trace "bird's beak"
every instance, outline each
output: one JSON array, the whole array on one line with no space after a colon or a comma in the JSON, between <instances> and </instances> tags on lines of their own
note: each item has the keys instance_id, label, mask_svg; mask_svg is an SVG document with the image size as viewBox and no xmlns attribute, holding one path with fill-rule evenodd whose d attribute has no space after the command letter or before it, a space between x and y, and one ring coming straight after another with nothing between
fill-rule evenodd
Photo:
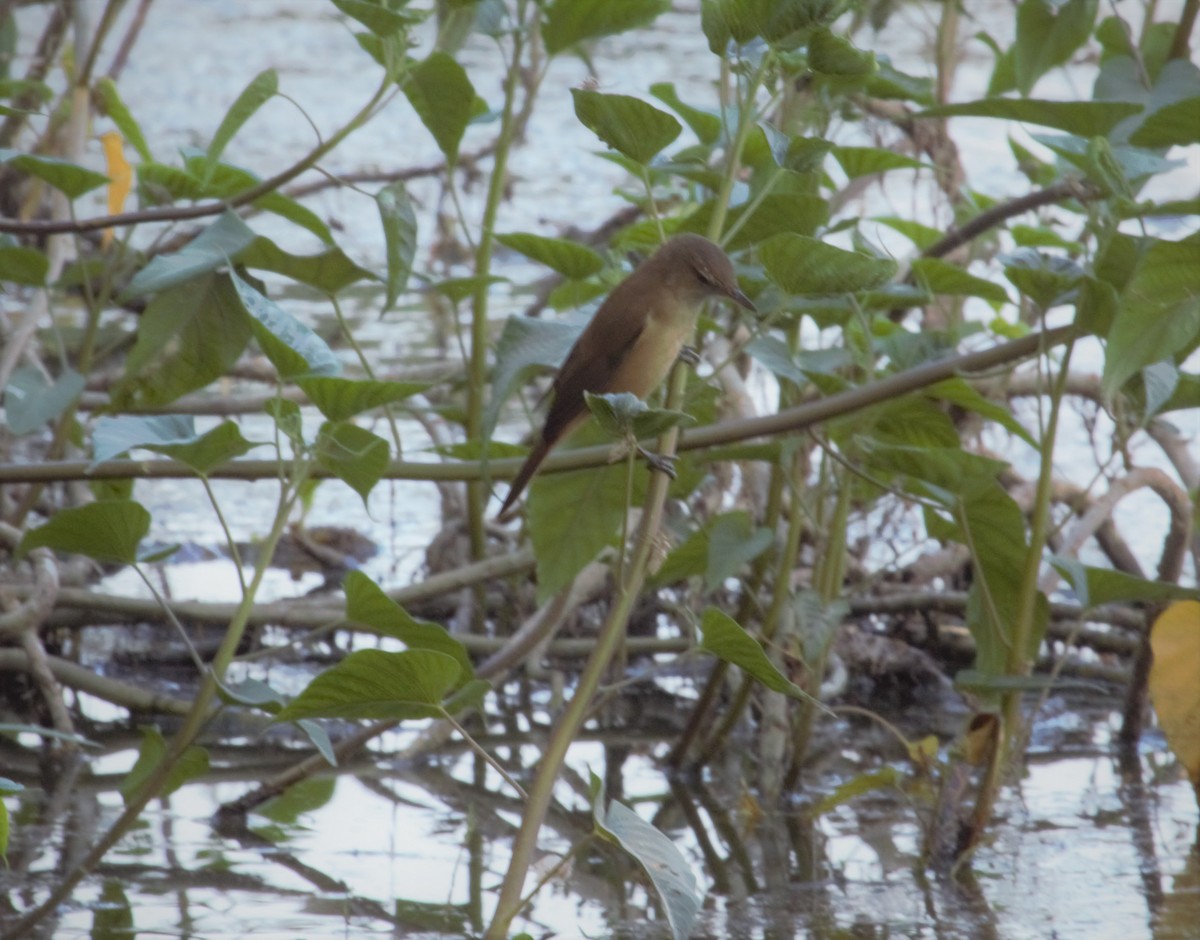
<instances>
[{"instance_id":1,"label":"bird's beak","mask_svg":"<svg viewBox=\"0 0 1200 940\"><path fill-rule=\"evenodd\" d=\"M735 286L726 292L728 297L744 308L752 312L757 312L754 304L740 289Z\"/></svg>"}]
</instances>

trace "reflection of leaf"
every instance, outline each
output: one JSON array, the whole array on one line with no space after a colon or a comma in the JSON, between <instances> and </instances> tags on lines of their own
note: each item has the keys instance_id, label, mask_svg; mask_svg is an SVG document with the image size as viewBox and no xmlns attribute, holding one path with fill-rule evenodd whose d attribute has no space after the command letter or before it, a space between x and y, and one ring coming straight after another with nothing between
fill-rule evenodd
<instances>
[{"instance_id":1,"label":"reflection of leaf","mask_svg":"<svg viewBox=\"0 0 1200 940\"><path fill-rule=\"evenodd\" d=\"M1172 749L1184 767L1200 798L1200 601L1183 601L1173 604L1156 619L1151 632L1151 643L1154 659L1148 682L1150 694L1163 731Z\"/></svg>"}]
</instances>

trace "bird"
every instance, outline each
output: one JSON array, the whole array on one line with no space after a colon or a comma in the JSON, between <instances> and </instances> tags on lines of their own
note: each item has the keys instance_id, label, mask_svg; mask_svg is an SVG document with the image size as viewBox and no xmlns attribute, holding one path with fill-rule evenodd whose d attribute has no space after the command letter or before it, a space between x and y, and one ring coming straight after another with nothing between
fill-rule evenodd
<instances>
[{"instance_id":1,"label":"bird","mask_svg":"<svg viewBox=\"0 0 1200 940\"><path fill-rule=\"evenodd\" d=\"M504 520L552 448L586 421L590 414L583 394L631 393L643 399L659 386L691 337L700 308L708 298L728 298L752 312L755 307L738 286L733 264L723 250L707 238L691 233L672 236L610 293L572 347L551 385L552 401L543 426L526 461L514 479L496 518Z\"/></svg>"}]
</instances>

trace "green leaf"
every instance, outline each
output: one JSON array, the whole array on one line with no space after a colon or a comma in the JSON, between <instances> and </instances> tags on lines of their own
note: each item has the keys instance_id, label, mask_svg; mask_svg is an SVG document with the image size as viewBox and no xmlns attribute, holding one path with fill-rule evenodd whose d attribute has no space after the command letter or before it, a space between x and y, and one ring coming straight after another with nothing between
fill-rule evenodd
<instances>
[{"instance_id":1,"label":"green leaf","mask_svg":"<svg viewBox=\"0 0 1200 940\"><path fill-rule=\"evenodd\" d=\"M267 101L278 93L278 76L274 69L266 69L258 74L247 86L235 101L222 120L207 150L206 156L209 164L215 164L227 145L250 117Z\"/></svg>"},{"instance_id":2,"label":"green leaf","mask_svg":"<svg viewBox=\"0 0 1200 940\"><path fill-rule=\"evenodd\" d=\"M387 266L386 297L382 313L390 311L406 287L411 273L417 245L417 223L414 208L402 181L398 181L379 190L375 196L385 240Z\"/></svg>"},{"instance_id":3,"label":"green leaf","mask_svg":"<svg viewBox=\"0 0 1200 940\"><path fill-rule=\"evenodd\" d=\"M728 578L736 576L743 566L758 557L772 545L773 537L769 528L755 527L749 514L740 510L721 514L714 519L707 528L708 549L705 576L706 587L711 591L720 588Z\"/></svg>"},{"instance_id":4,"label":"green leaf","mask_svg":"<svg viewBox=\"0 0 1200 940\"><path fill-rule=\"evenodd\" d=\"M319 431L316 443L315 458L318 465L343 481L358 493L366 506L370 492L386 472L389 460L389 449L386 441L374 433L349 422L326 422Z\"/></svg>"},{"instance_id":5,"label":"green leaf","mask_svg":"<svg viewBox=\"0 0 1200 940\"><path fill-rule=\"evenodd\" d=\"M58 511L47 523L27 532L20 543L18 557L37 547L46 547L63 552L81 554L99 561L129 564L136 562L138 545L148 532L151 519L149 512L137 502L130 500L104 500Z\"/></svg>"},{"instance_id":6,"label":"green leaf","mask_svg":"<svg viewBox=\"0 0 1200 940\"><path fill-rule=\"evenodd\" d=\"M687 426L695 423L695 419L686 413L671 409L652 408L632 393L593 394L585 391L584 396L588 408L596 418L600 427L611 437L641 439L659 435L670 427Z\"/></svg>"},{"instance_id":7,"label":"green leaf","mask_svg":"<svg viewBox=\"0 0 1200 940\"><path fill-rule=\"evenodd\" d=\"M334 794L337 783L337 776L309 777L292 784L281 793L258 806L254 811L255 815L286 825L298 825L305 814L314 812L328 805Z\"/></svg>"},{"instance_id":8,"label":"green leaf","mask_svg":"<svg viewBox=\"0 0 1200 940\"><path fill-rule=\"evenodd\" d=\"M1083 608L1088 609L1117 602L1148 602L1157 603L1172 600L1200 599L1200 593L1196 589L1160 581L1149 580L1115 570L1085 565L1077 559L1061 556L1052 556L1049 561L1071 585Z\"/></svg>"},{"instance_id":9,"label":"green leaf","mask_svg":"<svg viewBox=\"0 0 1200 940\"><path fill-rule=\"evenodd\" d=\"M17 436L27 434L57 419L74 403L85 388L86 381L80 374L68 368L49 385L41 370L32 366L16 369L4 391L4 406L8 429Z\"/></svg>"},{"instance_id":10,"label":"green leaf","mask_svg":"<svg viewBox=\"0 0 1200 940\"><path fill-rule=\"evenodd\" d=\"M703 612L701 624L702 639L700 648L738 667L771 690L799 700L813 702L817 701L796 684L787 679L769 659L761 644L752 637L734 620L718 608L710 607Z\"/></svg>"},{"instance_id":11,"label":"green leaf","mask_svg":"<svg viewBox=\"0 0 1200 940\"><path fill-rule=\"evenodd\" d=\"M759 36L772 45L782 48L791 48L795 46L802 31L826 25L844 11L844 5L838 0L703 0L701 7L701 24L713 53L725 57L730 40L741 47Z\"/></svg>"},{"instance_id":12,"label":"green leaf","mask_svg":"<svg viewBox=\"0 0 1200 940\"><path fill-rule=\"evenodd\" d=\"M791 234L779 234L763 243L759 254L769 277L785 291L795 294L826 294L869 290L884 285L895 275L898 265L892 261L834 247L814 238Z\"/></svg>"},{"instance_id":13,"label":"green leaf","mask_svg":"<svg viewBox=\"0 0 1200 940\"><path fill-rule=\"evenodd\" d=\"M1030 299L1043 311L1070 299L1068 292L1074 291L1084 276L1084 271L1076 262L1060 256L1042 253L1031 249L1022 249L1005 256L1001 259L1005 266L1005 275L1022 294Z\"/></svg>"},{"instance_id":14,"label":"green leaf","mask_svg":"<svg viewBox=\"0 0 1200 940\"><path fill-rule=\"evenodd\" d=\"M1133 376L1147 366L1169 358L1195 341L1200 325L1200 233L1178 241L1152 240L1122 295L1108 338L1102 388L1106 397L1111 397Z\"/></svg>"},{"instance_id":15,"label":"green leaf","mask_svg":"<svg viewBox=\"0 0 1200 940\"><path fill-rule=\"evenodd\" d=\"M0 164L7 164L23 172L41 179L73 200L100 186L110 182L107 176L62 159L22 153L12 149L0 148Z\"/></svg>"},{"instance_id":16,"label":"green leaf","mask_svg":"<svg viewBox=\"0 0 1200 940\"><path fill-rule=\"evenodd\" d=\"M410 649L434 650L451 657L460 664L462 682L474 676L473 664L464 645L439 624L417 620L410 615L362 571L351 571L344 577L343 586L346 599L345 620L366 628L379 635L398 639Z\"/></svg>"},{"instance_id":17,"label":"green leaf","mask_svg":"<svg viewBox=\"0 0 1200 940\"><path fill-rule=\"evenodd\" d=\"M584 41L621 33L649 25L656 17L670 7L670 0L623 0L615 3L610 0L555 0L546 11L546 18L542 28L542 37L547 53L553 56Z\"/></svg>"},{"instance_id":18,"label":"green leaf","mask_svg":"<svg viewBox=\"0 0 1200 940\"><path fill-rule=\"evenodd\" d=\"M1013 46L1016 85L1023 95L1027 95L1041 76L1054 67L1066 63L1090 35L1097 11L1097 0L1022 0L1017 9L1016 40Z\"/></svg>"},{"instance_id":19,"label":"green leaf","mask_svg":"<svg viewBox=\"0 0 1200 940\"><path fill-rule=\"evenodd\" d=\"M670 107L684 120L702 144L712 146L720 139L723 132L722 121L718 114L688 105L680 99L672 83L653 83L649 89L650 93Z\"/></svg>"},{"instance_id":20,"label":"green leaf","mask_svg":"<svg viewBox=\"0 0 1200 940\"><path fill-rule=\"evenodd\" d=\"M643 867L653 884L661 903L674 940L688 940L702 901L694 874L685 857L670 839L623 804L616 801L609 802L606 811L603 781L591 772L590 785L593 795L593 811L596 827L600 833L623 848Z\"/></svg>"},{"instance_id":21,"label":"green leaf","mask_svg":"<svg viewBox=\"0 0 1200 940\"><path fill-rule=\"evenodd\" d=\"M288 381L303 377L336 375L341 369L340 362L327 344L313 331L272 302L240 277L232 274L231 279L239 300L251 319L251 326L257 341L278 372L281 380Z\"/></svg>"},{"instance_id":22,"label":"green leaf","mask_svg":"<svg viewBox=\"0 0 1200 940\"><path fill-rule=\"evenodd\" d=\"M604 266L604 259L591 248L571 241L525 233L509 233L495 236L498 242L548 267L569 279L583 279L599 272Z\"/></svg>"},{"instance_id":23,"label":"green leaf","mask_svg":"<svg viewBox=\"0 0 1200 940\"><path fill-rule=\"evenodd\" d=\"M167 756L167 743L156 727L142 728L143 739L135 765L118 787L127 806ZM202 776L209 768L209 758L207 750L193 745L175 762L162 786L154 794L161 798L173 793L190 780Z\"/></svg>"},{"instance_id":24,"label":"green leaf","mask_svg":"<svg viewBox=\"0 0 1200 940\"><path fill-rule=\"evenodd\" d=\"M334 295L346 287L360 280L374 278L373 273L357 265L340 248L331 248L316 255L296 255L279 248L272 240L259 236L240 254L239 262L249 268L272 271L309 286L325 294Z\"/></svg>"},{"instance_id":25,"label":"green leaf","mask_svg":"<svg viewBox=\"0 0 1200 940\"><path fill-rule=\"evenodd\" d=\"M363 412L405 399L424 390L429 386L425 383L411 383L391 381L355 380L337 377L312 377L298 379L296 383L329 421L343 421Z\"/></svg>"},{"instance_id":26,"label":"green leaf","mask_svg":"<svg viewBox=\"0 0 1200 940\"><path fill-rule=\"evenodd\" d=\"M787 233L810 236L828 220L828 202L817 196L794 193L779 193L769 195L760 201L752 201L728 208L724 213L723 242L727 251L734 252L759 244L776 234ZM699 207L683 221L680 230L705 234L709 231L711 218L717 209L716 200L710 200Z\"/></svg>"},{"instance_id":27,"label":"green leaf","mask_svg":"<svg viewBox=\"0 0 1200 940\"><path fill-rule=\"evenodd\" d=\"M946 401L976 413L987 419L995 422L1033 447L1037 449L1037 442L1004 405L986 398L964 379L955 377L932 385L925 389L925 394L932 398Z\"/></svg>"},{"instance_id":28,"label":"green leaf","mask_svg":"<svg viewBox=\"0 0 1200 940\"><path fill-rule=\"evenodd\" d=\"M375 0L332 0L333 4L342 12L365 26L377 37L384 38L391 36L413 24L420 22L421 17L407 11L395 10Z\"/></svg>"},{"instance_id":29,"label":"green leaf","mask_svg":"<svg viewBox=\"0 0 1200 940\"><path fill-rule=\"evenodd\" d=\"M916 114L916 118L966 116L995 118L1051 127L1083 137L1105 136L1121 121L1141 111L1142 105L1116 101L1055 101L1024 98L989 98L971 102L936 106Z\"/></svg>"},{"instance_id":30,"label":"green leaf","mask_svg":"<svg viewBox=\"0 0 1200 940\"><path fill-rule=\"evenodd\" d=\"M241 428L232 421L224 421L205 433L195 433L190 415L166 415L144 418L133 415L120 415L115 418L102 418L97 421L92 443L92 466L137 447L163 454L185 464L204 477L222 465L254 449L258 445L241 436ZM162 419L167 419L163 425L155 424Z\"/></svg>"},{"instance_id":31,"label":"green leaf","mask_svg":"<svg viewBox=\"0 0 1200 940\"><path fill-rule=\"evenodd\" d=\"M350 720L405 720L438 717L443 714L442 700L460 681L462 669L454 657L429 649L408 650L396 653L368 649L351 653L342 662L314 678L300 695L279 712L273 720L279 722L310 718L330 718Z\"/></svg>"},{"instance_id":32,"label":"green leaf","mask_svg":"<svg viewBox=\"0 0 1200 940\"><path fill-rule=\"evenodd\" d=\"M533 479L527 505L527 517L530 536L537 560L538 602L544 602L565 586L604 549L613 543L625 512L627 473L625 463L567 473L541 474ZM644 479L645 472L635 467L635 483Z\"/></svg>"},{"instance_id":33,"label":"green leaf","mask_svg":"<svg viewBox=\"0 0 1200 940\"><path fill-rule=\"evenodd\" d=\"M151 416L120 415L116 416L102 416L97 419L93 434L93 458L90 468L139 447L151 444L170 444L193 441L197 438L194 427L194 418L189 415L155 415Z\"/></svg>"},{"instance_id":34,"label":"green leaf","mask_svg":"<svg viewBox=\"0 0 1200 940\"><path fill-rule=\"evenodd\" d=\"M924 251L942 239L946 235L944 231L910 220L897 217L875 217L871 220L886 225L909 239L919 250Z\"/></svg>"},{"instance_id":35,"label":"green leaf","mask_svg":"<svg viewBox=\"0 0 1200 940\"><path fill-rule=\"evenodd\" d=\"M174 254L157 256L135 276L123 293L123 297L128 298L162 291L229 265L258 237L233 211L226 211L184 248Z\"/></svg>"},{"instance_id":36,"label":"green leaf","mask_svg":"<svg viewBox=\"0 0 1200 940\"><path fill-rule=\"evenodd\" d=\"M683 129L676 118L637 98L577 89L571 89L576 114L580 121L610 147L634 161L646 165L664 148L673 142Z\"/></svg>"},{"instance_id":37,"label":"green leaf","mask_svg":"<svg viewBox=\"0 0 1200 940\"><path fill-rule=\"evenodd\" d=\"M844 37L836 35L827 29L816 29L809 40L809 65L814 72L841 77L858 78L870 76L876 71L877 66L874 54L868 51L858 49L854 44Z\"/></svg>"},{"instance_id":38,"label":"green leaf","mask_svg":"<svg viewBox=\"0 0 1200 940\"><path fill-rule=\"evenodd\" d=\"M123 403L133 402L145 406L162 406L217 379L231 368L245 348L251 334L251 327L228 275L209 273L197 279L161 291L152 300L139 320L136 344L127 357L125 376L114 391L114 399Z\"/></svg>"},{"instance_id":39,"label":"green leaf","mask_svg":"<svg viewBox=\"0 0 1200 940\"><path fill-rule=\"evenodd\" d=\"M476 94L464 68L447 53L435 51L410 71L403 85L403 89L411 104L449 162L454 163L457 159L459 145L475 106Z\"/></svg>"},{"instance_id":40,"label":"green leaf","mask_svg":"<svg viewBox=\"0 0 1200 940\"><path fill-rule=\"evenodd\" d=\"M44 286L49 267L49 261L44 253L35 248L23 246L12 243L4 235L5 243L0 244L0 280L27 286L39 287Z\"/></svg>"},{"instance_id":41,"label":"green leaf","mask_svg":"<svg viewBox=\"0 0 1200 940\"><path fill-rule=\"evenodd\" d=\"M511 316L506 321L495 348L495 364L492 376L492 390L484 421L484 434L489 437L494 430L501 406L512 393L517 384L535 367L556 368L561 364L583 329L583 324Z\"/></svg>"},{"instance_id":42,"label":"green leaf","mask_svg":"<svg viewBox=\"0 0 1200 940\"><path fill-rule=\"evenodd\" d=\"M100 104L100 110L112 120L124 138L137 152L143 161L150 162L153 158L139 124L126 107L113 80L107 76L103 76L95 83L94 92Z\"/></svg>"},{"instance_id":43,"label":"green leaf","mask_svg":"<svg viewBox=\"0 0 1200 940\"><path fill-rule=\"evenodd\" d=\"M832 152L847 176L851 178L884 173L896 169L931 169L929 164L887 149L867 147L835 147Z\"/></svg>"},{"instance_id":44,"label":"green leaf","mask_svg":"<svg viewBox=\"0 0 1200 940\"><path fill-rule=\"evenodd\" d=\"M911 266L912 274L916 280L933 294L957 296L977 296L994 303L1009 303L1009 298L1003 286L971 274L958 266L937 258L921 258L914 261Z\"/></svg>"},{"instance_id":45,"label":"green leaf","mask_svg":"<svg viewBox=\"0 0 1200 940\"><path fill-rule=\"evenodd\" d=\"M1185 146L1200 142L1200 95L1165 105L1147 116L1130 138L1131 143L1140 147L1163 148L1174 146Z\"/></svg>"}]
</instances>

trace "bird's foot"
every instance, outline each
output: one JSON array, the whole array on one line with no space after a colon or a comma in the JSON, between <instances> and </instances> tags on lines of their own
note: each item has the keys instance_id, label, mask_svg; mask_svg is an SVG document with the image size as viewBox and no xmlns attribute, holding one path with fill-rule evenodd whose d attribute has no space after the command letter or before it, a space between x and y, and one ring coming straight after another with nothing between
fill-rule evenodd
<instances>
[{"instance_id":1,"label":"bird's foot","mask_svg":"<svg viewBox=\"0 0 1200 940\"><path fill-rule=\"evenodd\" d=\"M679 361L694 367L700 363L700 356L697 350L693 347L689 345L684 345L681 349L678 358Z\"/></svg>"},{"instance_id":2,"label":"bird's foot","mask_svg":"<svg viewBox=\"0 0 1200 940\"><path fill-rule=\"evenodd\" d=\"M677 478L677 473L674 466L676 458L672 456L666 456L652 452L639 445L636 452L646 461L651 470L664 473L673 480Z\"/></svg>"}]
</instances>

